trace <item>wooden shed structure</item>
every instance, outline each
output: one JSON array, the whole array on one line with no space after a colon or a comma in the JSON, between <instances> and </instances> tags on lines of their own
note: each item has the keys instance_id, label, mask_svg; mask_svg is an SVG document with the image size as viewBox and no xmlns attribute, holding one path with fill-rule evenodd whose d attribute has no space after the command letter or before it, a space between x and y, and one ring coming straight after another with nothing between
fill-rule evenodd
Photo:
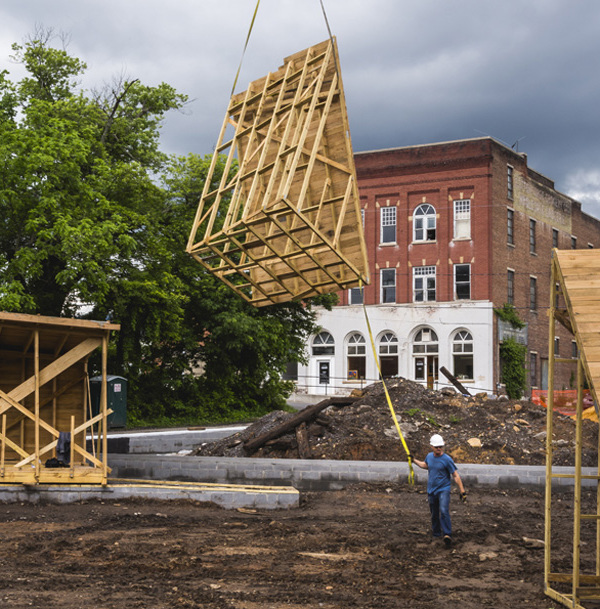
<instances>
[{"instance_id":1,"label":"wooden shed structure","mask_svg":"<svg viewBox=\"0 0 600 609\"><path fill-rule=\"evenodd\" d=\"M231 98L190 234L187 251L207 269L253 305L260 306L304 298L368 283L368 267L349 126L335 40L331 39L286 58L279 70L251 83L246 91ZM217 176L225 159L222 177Z\"/></svg>"},{"instance_id":2,"label":"wooden shed structure","mask_svg":"<svg viewBox=\"0 0 600 609\"><path fill-rule=\"evenodd\" d=\"M120 325L104 322L0 312L0 483L16 484L67 483L106 484L108 475L106 430L108 413L106 396L107 352L110 331L119 330ZM101 349L102 374L103 378L100 413L92 418L89 395L88 358L97 348ZM90 450L86 450L86 438L95 427L98 431Z\"/></svg>"},{"instance_id":3,"label":"wooden shed structure","mask_svg":"<svg viewBox=\"0 0 600 609\"><path fill-rule=\"evenodd\" d=\"M591 601L596 608L600 599L600 467L600 461L593 465L594 474L584 473L583 464L582 430L584 403L583 395L586 384L598 412L598 388L600 384L600 250L558 250L553 250L550 301L548 395L546 448L547 452L545 518L545 593L567 607L582 609ZM577 366L577 396L574 465L572 472L565 473L564 468L557 470L553 464L554 374L556 365ZM552 523L553 488L565 478L572 479L574 491L573 504L573 548L553 546ZM578 359L556 357L554 348L555 326L557 320L573 333L578 351ZM553 571L554 564L565 564L568 554L572 554L571 568L566 572ZM594 530L585 529L586 541L582 544L582 524ZM584 485L588 491L585 504L581 501ZM582 545L586 555L582 557Z\"/></svg>"}]
</instances>

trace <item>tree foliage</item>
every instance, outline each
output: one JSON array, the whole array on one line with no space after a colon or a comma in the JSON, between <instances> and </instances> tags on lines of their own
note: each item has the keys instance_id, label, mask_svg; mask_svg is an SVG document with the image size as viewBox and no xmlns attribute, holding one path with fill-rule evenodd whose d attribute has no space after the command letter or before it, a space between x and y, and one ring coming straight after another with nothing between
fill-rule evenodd
<instances>
[{"instance_id":1,"label":"tree foliage","mask_svg":"<svg viewBox=\"0 0 600 609\"><path fill-rule=\"evenodd\" d=\"M293 304L254 309L206 272L183 251L211 158L193 154L169 159L159 148L159 127L166 113L183 107L187 98L165 83L152 87L121 78L95 92L83 91L78 84L87 66L62 48L53 48L51 35L44 32L21 45L13 45L14 56L27 69L27 76L13 84L7 72L0 72L0 309L57 316L87 315L94 319L110 317L122 326L111 345L110 370L129 379L129 405L136 418L227 416L228 411L264 411L280 405L289 387L280 379L287 361L302 360L306 336L315 330L311 304ZM192 366L203 366L203 375L191 375Z\"/></svg>"}]
</instances>

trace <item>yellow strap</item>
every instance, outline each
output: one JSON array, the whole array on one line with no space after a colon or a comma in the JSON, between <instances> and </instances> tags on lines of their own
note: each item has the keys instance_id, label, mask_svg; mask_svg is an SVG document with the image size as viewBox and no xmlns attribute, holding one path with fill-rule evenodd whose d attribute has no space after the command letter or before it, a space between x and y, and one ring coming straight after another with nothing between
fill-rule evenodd
<instances>
[{"instance_id":1,"label":"yellow strap","mask_svg":"<svg viewBox=\"0 0 600 609\"><path fill-rule=\"evenodd\" d=\"M240 61L239 65L232 88L230 98L235 93L235 89L241 70L242 64L244 57L249 41L250 37L257 14L260 2L260 0L257 0L257 2L251 22Z\"/></svg>"},{"instance_id":2,"label":"yellow strap","mask_svg":"<svg viewBox=\"0 0 600 609\"><path fill-rule=\"evenodd\" d=\"M412 457L402 433L400 426L395 413L389 393L382 374L379 359L377 355L375 343L364 299L364 289L361 281L359 281L359 286L363 294L363 308L373 352L386 397L390 411L401 441L408 459L409 473L408 483L414 486L414 471L412 465Z\"/></svg>"}]
</instances>

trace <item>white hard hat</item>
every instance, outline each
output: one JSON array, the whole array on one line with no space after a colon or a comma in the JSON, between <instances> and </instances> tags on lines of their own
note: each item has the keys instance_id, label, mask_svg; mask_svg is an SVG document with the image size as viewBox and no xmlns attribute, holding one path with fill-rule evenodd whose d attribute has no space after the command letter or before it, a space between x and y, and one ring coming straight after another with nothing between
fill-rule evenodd
<instances>
[{"instance_id":1,"label":"white hard hat","mask_svg":"<svg viewBox=\"0 0 600 609\"><path fill-rule=\"evenodd\" d=\"M437 434L435 434L431 436L430 441L430 445L434 447L441 447L445 444L443 439L441 435Z\"/></svg>"}]
</instances>

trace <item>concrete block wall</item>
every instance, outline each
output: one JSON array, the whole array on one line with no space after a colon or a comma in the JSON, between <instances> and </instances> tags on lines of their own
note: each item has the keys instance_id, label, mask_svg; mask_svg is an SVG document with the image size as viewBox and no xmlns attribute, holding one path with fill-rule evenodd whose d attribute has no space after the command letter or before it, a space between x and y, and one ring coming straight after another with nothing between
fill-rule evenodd
<instances>
[{"instance_id":1,"label":"concrete block wall","mask_svg":"<svg viewBox=\"0 0 600 609\"><path fill-rule=\"evenodd\" d=\"M201 482L292 486L301 491L339 490L348 485L361 482L380 483L404 482L408 480L408 463L390 462L276 459L166 456L148 455L111 455L109 462L113 478L124 478L166 480L191 480ZM459 464L459 471L466 487L490 485L505 488L533 488L541 490L545 487L545 466L521 466L474 464ZM560 478L553 481L555 487L569 488L573 486L573 478ZM427 471L415 468L416 483L426 485ZM573 473L573 468L555 468L556 473ZM582 485L591 487L597 483L593 480L584 480ZM594 468L586 468L584 474L595 475Z\"/></svg>"}]
</instances>

